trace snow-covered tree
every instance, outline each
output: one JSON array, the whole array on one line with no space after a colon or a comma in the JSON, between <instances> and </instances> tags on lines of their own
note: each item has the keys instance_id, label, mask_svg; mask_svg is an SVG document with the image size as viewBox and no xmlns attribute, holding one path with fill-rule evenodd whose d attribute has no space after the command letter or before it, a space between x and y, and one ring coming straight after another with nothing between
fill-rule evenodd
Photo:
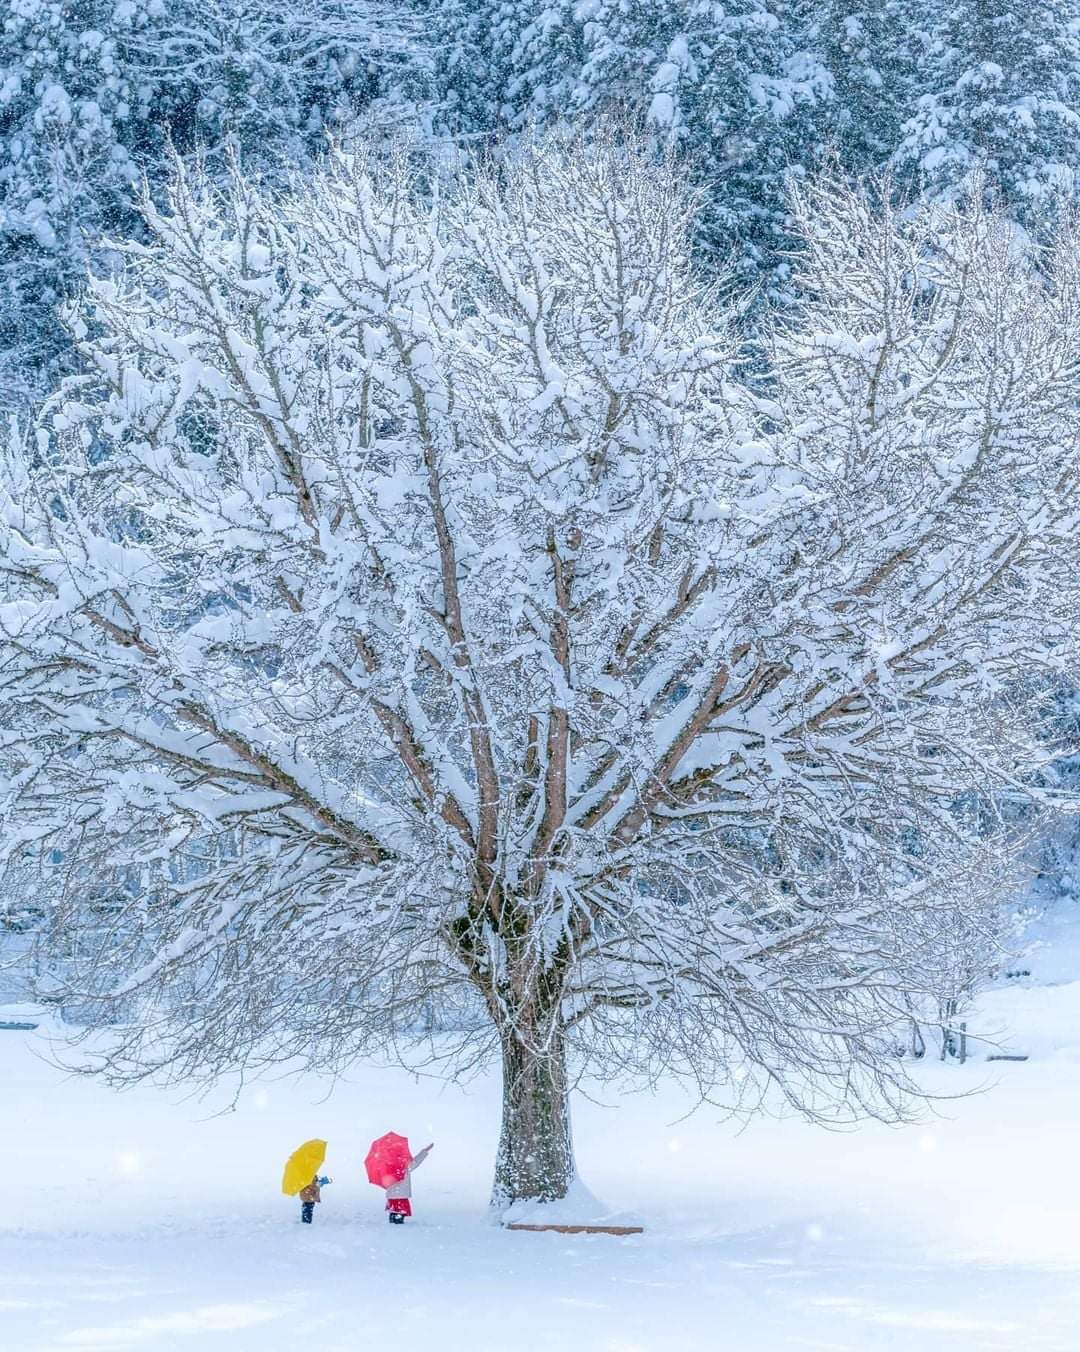
<instances>
[{"instance_id":1,"label":"snow-covered tree","mask_svg":"<svg viewBox=\"0 0 1080 1352\"><path fill-rule=\"evenodd\" d=\"M803 10L803 39L829 74L831 96L820 104L814 124L818 142L827 144L850 174L880 171L887 164L900 142L902 125L913 112L922 87L919 79L933 41L923 0L874 0L874 4L848 0L806 0Z\"/></svg>"},{"instance_id":2,"label":"snow-covered tree","mask_svg":"<svg viewBox=\"0 0 1080 1352\"><path fill-rule=\"evenodd\" d=\"M1054 197L1075 192L1080 161L1076 148L1080 141L1080 7L1075 0L1035 0L1025 5L1009 0L958 0L945 10L923 78L926 89L908 123L895 160L915 170L925 193L948 198L963 192L977 173L992 179L1015 214L1029 221L1044 217Z\"/></svg>"},{"instance_id":3,"label":"snow-covered tree","mask_svg":"<svg viewBox=\"0 0 1080 1352\"><path fill-rule=\"evenodd\" d=\"M143 173L158 182L167 168L167 137L186 153L199 149L212 165L221 165L224 145L232 139L244 144L251 163L272 170L309 161L325 144L325 131L343 127L381 92L390 78L403 79L413 26L404 10L373 0L84 0L13 0L0 27L0 397L0 409L18 406L47 386L70 355L55 314L83 276L103 234L115 238L139 226L132 190Z\"/></svg>"},{"instance_id":4,"label":"snow-covered tree","mask_svg":"<svg viewBox=\"0 0 1080 1352\"><path fill-rule=\"evenodd\" d=\"M170 125L174 141L181 147L199 146L212 161L232 142L242 146L247 157L282 174L284 164L306 163L325 147L326 132L340 133L359 112L395 84L409 84L414 28L405 5L379 0L203 0L174 0L162 6L154 29L145 30L130 44L142 67L175 108Z\"/></svg>"},{"instance_id":5,"label":"snow-covered tree","mask_svg":"<svg viewBox=\"0 0 1080 1352\"><path fill-rule=\"evenodd\" d=\"M613 0L553 0L541 5L487 0L479 5L433 5L433 20L444 38L435 51L449 122L467 130L492 133L591 121L615 109L638 120L661 142L671 139L688 158L704 191L699 227L706 246L751 272L772 269L784 234L785 177L790 167L811 164L818 144L806 125L810 111L829 94L828 80L819 63L799 46L800 28L785 5L766 0L673 0L663 5L629 5Z\"/></svg>"},{"instance_id":6,"label":"snow-covered tree","mask_svg":"<svg viewBox=\"0 0 1080 1352\"><path fill-rule=\"evenodd\" d=\"M525 106L527 97L520 78L518 48L522 33L537 16L537 6L526 0L505 0L501 3L479 0L414 0L430 43L441 121L457 133L489 139L524 122L541 120ZM562 87L568 71L576 69L581 60L578 29L562 27L550 35L558 56L551 62L549 81ZM574 53L562 50L568 42L576 47ZM572 111L568 104L562 111L568 116Z\"/></svg>"},{"instance_id":7,"label":"snow-covered tree","mask_svg":"<svg viewBox=\"0 0 1080 1352\"><path fill-rule=\"evenodd\" d=\"M127 44L134 33L152 24L153 0L116 4L114 0L88 0L75 7L60 0L18 0L7 7L0 35L0 325L0 408L20 404L29 390L41 389L55 373L61 334L55 312L72 280L85 274L88 237L104 229L121 231L138 171L135 159L149 130L155 90L131 63ZM156 107L153 116L167 117L169 110Z\"/></svg>"},{"instance_id":8,"label":"snow-covered tree","mask_svg":"<svg viewBox=\"0 0 1080 1352\"><path fill-rule=\"evenodd\" d=\"M1034 256L986 211L895 214L831 184L797 199L804 307L771 334L774 380L766 396L742 386L725 310L691 265L693 206L677 163L595 136L589 143L546 140L424 202L405 155L341 154L284 200L237 174L224 192L180 170L166 211L144 203L149 241L127 246L124 274L95 280L76 327L89 374L64 387L33 445L11 448L0 483L0 712L4 849L14 857L54 850L69 874L54 922L60 932L102 873L138 875L68 992L124 1019L102 1056L119 1080L166 1070L185 1078L292 1057L329 1069L419 1035L418 1008L472 1006L489 1032L434 1044L451 1065L501 1057L506 1093L493 1199L559 1198L574 1176L567 1097L575 1073L685 1073L716 1098L776 1094L816 1118L900 1112L906 1082L895 1030L933 981L920 955L959 907L973 924L994 899L1015 841L987 820L993 795L1037 762L1022 682L1072 654L1078 618L1075 416L1080 338L1075 234Z\"/></svg>"}]
</instances>

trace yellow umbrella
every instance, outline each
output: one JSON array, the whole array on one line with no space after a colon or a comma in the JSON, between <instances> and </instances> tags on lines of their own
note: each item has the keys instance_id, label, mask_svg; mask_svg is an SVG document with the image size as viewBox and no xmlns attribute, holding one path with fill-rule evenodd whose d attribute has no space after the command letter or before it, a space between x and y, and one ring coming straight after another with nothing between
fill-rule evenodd
<instances>
[{"instance_id":1,"label":"yellow umbrella","mask_svg":"<svg viewBox=\"0 0 1080 1352\"><path fill-rule=\"evenodd\" d=\"M325 1160L327 1145L326 1140L313 1139L306 1142L292 1153L285 1164L282 1182L282 1190L286 1195L295 1196L310 1183Z\"/></svg>"}]
</instances>

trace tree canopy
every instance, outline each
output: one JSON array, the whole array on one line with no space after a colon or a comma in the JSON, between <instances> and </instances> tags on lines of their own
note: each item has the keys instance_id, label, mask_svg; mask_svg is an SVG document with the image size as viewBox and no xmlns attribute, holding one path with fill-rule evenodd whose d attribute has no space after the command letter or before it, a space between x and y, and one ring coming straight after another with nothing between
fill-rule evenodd
<instances>
[{"instance_id":1,"label":"tree canopy","mask_svg":"<svg viewBox=\"0 0 1080 1352\"><path fill-rule=\"evenodd\" d=\"M994 801L1023 793L1048 751L1033 729L1032 681L1073 661L1079 604L1076 407L1080 354L1075 224L1039 246L982 201L901 211L828 178L793 198L801 305L767 331L768 380L747 370L726 292L702 281L693 254L696 202L677 159L611 134L533 139L500 163L478 162L429 197L409 152L352 147L282 194L235 167L224 188L177 161L167 206L142 199L146 241L123 245L124 271L97 279L70 320L86 368L50 404L36 439L12 442L0 481L0 712L4 851L48 858L56 925L76 924L90 884L124 870L133 884L110 895L98 939L66 986L119 1021L104 1058L118 1079L167 1070L190 1077L294 1056L325 1067L427 1036L418 1006L471 1013L469 1034L437 1045L458 1063L501 1054L507 1094L495 1198L560 1197L573 1176L566 1094L575 1073L689 1073L709 1095L776 1094L818 1118L901 1111L908 1080L896 1050L896 1021L935 987L929 952L949 917L979 931L1019 846Z\"/></svg>"}]
</instances>

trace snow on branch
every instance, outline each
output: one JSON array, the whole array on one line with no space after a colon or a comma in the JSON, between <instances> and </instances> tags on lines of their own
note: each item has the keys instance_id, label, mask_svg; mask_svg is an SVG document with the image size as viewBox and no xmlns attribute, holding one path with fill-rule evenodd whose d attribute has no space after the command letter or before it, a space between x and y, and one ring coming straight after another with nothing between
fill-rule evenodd
<instances>
[{"instance_id":1,"label":"snow on branch","mask_svg":"<svg viewBox=\"0 0 1080 1352\"><path fill-rule=\"evenodd\" d=\"M746 379L731 306L692 265L693 202L677 166L607 132L589 143L538 139L499 165L474 164L433 204L404 151L342 150L282 197L235 173L224 190L179 164L168 204L146 208L147 242L126 246L123 273L93 280L76 323L86 372L54 397L37 440L8 448L0 502L0 751L4 834L54 858L56 925L75 925L94 897L100 940L70 986L123 1016L110 1066L121 1077L168 1065L187 1075L299 1053L326 1066L415 1034L419 1008L473 1010L462 1055L490 1046L555 1065L569 1049L595 1070L686 1070L710 1093L740 1064L805 1112L898 1111L905 1085L894 1028L934 983L933 946L948 927L991 962L993 915L1031 820L999 804L1024 796L1047 752L1032 721L1038 682L1074 659L1079 606L1076 419L1080 352L1076 223L1039 248L983 206L896 211L827 180L795 197L800 304L771 327L765 381ZM119 869L130 884L100 899Z\"/></svg>"}]
</instances>

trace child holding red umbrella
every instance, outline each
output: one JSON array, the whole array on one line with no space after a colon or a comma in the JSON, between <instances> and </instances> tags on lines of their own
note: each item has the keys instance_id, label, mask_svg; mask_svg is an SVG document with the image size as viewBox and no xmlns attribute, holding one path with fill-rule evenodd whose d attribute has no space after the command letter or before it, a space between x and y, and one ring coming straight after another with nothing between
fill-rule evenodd
<instances>
[{"instance_id":1,"label":"child holding red umbrella","mask_svg":"<svg viewBox=\"0 0 1080 1352\"><path fill-rule=\"evenodd\" d=\"M365 1159L365 1165L369 1181L385 1190L388 1221L392 1224L403 1224L406 1218L411 1216L411 1175L422 1164L433 1147L433 1142L412 1156L407 1138L391 1132L373 1142Z\"/></svg>"}]
</instances>

